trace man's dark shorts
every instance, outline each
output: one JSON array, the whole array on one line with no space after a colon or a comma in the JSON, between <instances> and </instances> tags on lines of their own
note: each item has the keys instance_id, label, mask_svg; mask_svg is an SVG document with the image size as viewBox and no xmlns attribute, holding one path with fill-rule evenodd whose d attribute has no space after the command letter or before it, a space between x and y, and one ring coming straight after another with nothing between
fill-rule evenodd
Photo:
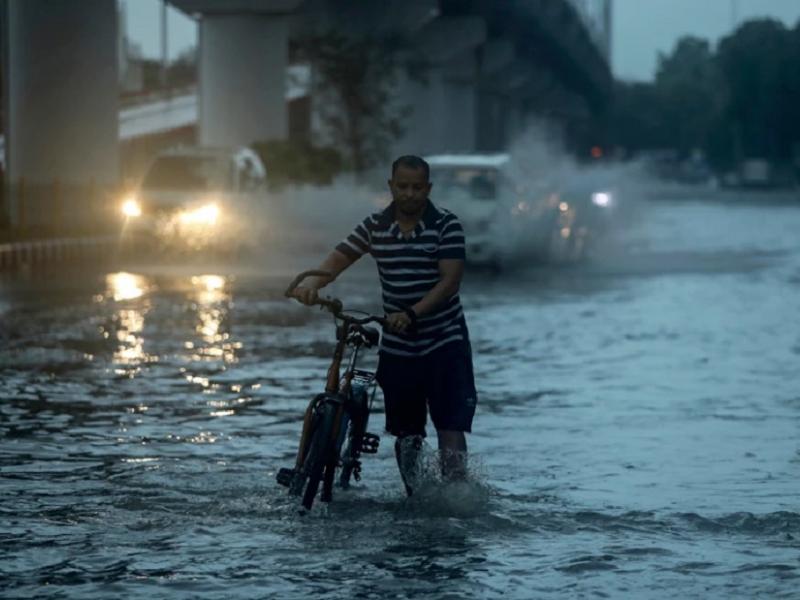
<instances>
[{"instance_id":1,"label":"man's dark shorts","mask_svg":"<svg viewBox=\"0 0 800 600\"><path fill-rule=\"evenodd\" d=\"M425 435L426 416L429 411L433 423L437 430L448 430L470 432L477 400L474 379L470 343L466 341L450 343L422 357L403 357L381 353L377 373L377 379L384 393L386 416L386 430L393 435Z\"/></svg>"}]
</instances>

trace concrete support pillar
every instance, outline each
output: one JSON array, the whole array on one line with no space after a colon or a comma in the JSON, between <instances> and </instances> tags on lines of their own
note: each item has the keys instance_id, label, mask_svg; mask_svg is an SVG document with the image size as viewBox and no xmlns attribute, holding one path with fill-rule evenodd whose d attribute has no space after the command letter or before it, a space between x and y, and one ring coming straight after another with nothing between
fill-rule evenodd
<instances>
[{"instance_id":1,"label":"concrete support pillar","mask_svg":"<svg viewBox=\"0 0 800 600\"><path fill-rule=\"evenodd\" d=\"M405 78L399 86L398 102L401 106L410 108L410 113L403 123L406 132L394 146L393 155L412 154L422 155L443 152L446 146L444 114L446 110L445 86L440 69L431 68L427 73L425 83Z\"/></svg>"},{"instance_id":2,"label":"concrete support pillar","mask_svg":"<svg viewBox=\"0 0 800 600\"><path fill-rule=\"evenodd\" d=\"M510 107L507 79L503 76L516 59L514 44L511 40L494 38L482 46L480 56L477 108L477 130L476 149L488 152L496 152L506 148L508 141L508 111Z\"/></svg>"},{"instance_id":3,"label":"concrete support pillar","mask_svg":"<svg viewBox=\"0 0 800 600\"><path fill-rule=\"evenodd\" d=\"M481 47L481 57L478 72L479 79L476 106L476 150L490 152L504 150L507 146L509 134L508 115L510 104L505 78L498 77L498 73L506 72L515 59L515 50L512 40L494 38Z\"/></svg>"},{"instance_id":4,"label":"concrete support pillar","mask_svg":"<svg viewBox=\"0 0 800 600\"><path fill-rule=\"evenodd\" d=\"M476 150L477 131L478 125L477 114L477 68L475 50L471 49L447 63L441 69L444 82L444 108L440 116L444 123L444 150L456 152L472 152Z\"/></svg>"},{"instance_id":5,"label":"concrete support pillar","mask_svg":"<svg viewBox=\"0 0 800 600\"><path fill-rule=\"evenodd\" d=\"M202 17L200 28L199 73L199 137L201 145L216 146L248 145L253 142L271 139L285 139L288 134L288 114L286 102L286 74L288 59L289 16L242 14L207 14Z\"/></svg>"},{"instance_id":6,"label":"concrete support pillar","mask_svg":"<svg viewBox=\"0 0 800 600\"><path fill-rule=\"evenodd\" d=\"M504 108L504 97L492 91L482 90L478 92L477 105L477 129L476 150L487 152L501 151L505 146L506 114Z\"/></svg>"},{"instance_id":7,"label":"concrete support pillar","mask_svg":"<svg viewBox=\"0 0 800 600\"><path fill-rule=\"evenodd\" d=\"M117 8L115 0L81 0L79 8L72 0L8 0L8 76L6 100L8 132L6 144L8 161L8 178L12 188L9 216L13 225L50 226L56 224L79 225L98 211L87 195L98 186L117 184L118 174L118 111L117 38ZM23 197L18 193L21 182L25 191Z\"/></svg>"},{"instance_id":8,"label":"concrete support pillar","mask_svg":"<svg viewBox=\"0 0 800 600\"><path fill-rule=\"evenodd\" d=\"M528 125L526 113L521 99L514 96L507 98L504 113L505 132L504 148L511 146L518 137L524 134Z\"/></svg>"},{"instance_id":9,"label":"concrete support pillar","mask_svg":"<svg viewBox=\"0 0 800 600\"><path fill-rule=\"evenodd\" d=\"M447 18L435 19L417 35L415 46L421 57L425 58L429 64L426 74L427 83L415 82L407 79L400 87L397 101L412 108L412 112L406 123L407 133L395 146L395 154L402 153L426 154L446 152L469 152L475 150L477 135L476 48L486 39L486 26L482 19L475 17Z\"/></svg>"},{"instance_id":10,"label":"concrete support pillar","mask_svg":"<svg viewBox=\"0 0 800 600\"><path fill-rule=\"evenodd\" d=\"M401 106L410 107L411 113L404 123L406 131L401 140L395 144L394 154L427 154L451 152L469 152L475 150L477 135L477 95L474 83L453 79L447 64L429 69L425 83L407 80L402 84L398 100Z\"/></svg>"}]
</instances>

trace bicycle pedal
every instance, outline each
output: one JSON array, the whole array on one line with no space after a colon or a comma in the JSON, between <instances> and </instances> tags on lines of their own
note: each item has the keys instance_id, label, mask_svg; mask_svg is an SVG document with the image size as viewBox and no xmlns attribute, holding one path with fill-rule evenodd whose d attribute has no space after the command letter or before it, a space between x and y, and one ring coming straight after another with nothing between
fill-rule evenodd
<instances>
[{"instance_id":1,"label":"bicycle pedal","mask_svg":"<svg viewBox=\"0 0 800 600\"><path fill-rule=\"evenodd\" d=\"M377 453L380 441L380 437L378 435L370 433L364 433L361 444L361 453Z\"/></svg>"},{"instance_id":2,"label":"bicycle pedal","mask_svg":"<svg viewBox=\"0 0 800 600\"><path fill-rule=\"evenodd\" d=\"M291 468L280 468L276 475L276 479L279 484L286 487L290 486L295 474L295 470Z\"/></svg>"}]
</instances>

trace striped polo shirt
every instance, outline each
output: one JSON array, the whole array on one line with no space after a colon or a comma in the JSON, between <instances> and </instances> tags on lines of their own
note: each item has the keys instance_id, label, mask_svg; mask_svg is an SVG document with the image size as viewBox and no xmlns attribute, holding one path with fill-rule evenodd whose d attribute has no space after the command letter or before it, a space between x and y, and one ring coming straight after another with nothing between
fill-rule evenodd
<instances>
[{"instance_id":1,"label":"striped polo shirt","mask_svg":"<svg viewBox=\"0 0 800 600\"><path fill-rule=\"evenodd\" d=\"M384 309L387 314L401 311L412 306L426 295L440 279L438 264L439 259L465 259L464 235L462 227L455 214L443 209L437 209L429 199L423 217L408 237L404 237L394 217L394 203L382 211L369 215L335 249L355 260L367 253L372 255L377 264L382 290ZM465 340L467 336L464 316L458 294L454 294L432 313L419 318L415 332L403 334L383 332L380 352L400 356L423 356L447 344Z\"/></svg>"}]
</instances>

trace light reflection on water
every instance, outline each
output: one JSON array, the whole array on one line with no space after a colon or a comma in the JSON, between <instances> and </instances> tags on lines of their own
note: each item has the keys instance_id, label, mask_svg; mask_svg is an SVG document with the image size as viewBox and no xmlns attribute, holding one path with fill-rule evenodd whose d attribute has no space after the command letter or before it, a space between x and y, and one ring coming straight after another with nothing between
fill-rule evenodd
<instances>
[{"instance_id":1,"label":"light reflection on water","mask_svg":"<svg viewBox=\"0 0 800 600\"><path fill-rule=\"evenodd\" d=\"M230 334L227 323L231 299L230 292L226 290L227 281L224 276L206 274L199 276L191 276L191 283L194 289L193 298L197 313L198 323L195 330L200 336L202 343L199 347L193 342L187 342L187 347L194 349L193 360L221 360L228 364L236 361L236 350L242 347L240 342L229 342Z\"/></svg>"},{"instance_id":2,"label":"light reflection on water","mask_svg":"<svg viewBox=\"0 0 800 600\"><path fill-rule=\"evenodd\" d=\"M115 370L115 374L131 377L135 376L140 370L140 364L150 359L144 351L144 339L142 335L144 328L145 316L149 308L149 301L138 301L135 306L131 307L131 301L140 300L150 289L150 282L143 276L125 272L117 272L106 276L106 291L105 296L96 296L99 301L110 298L119 306L114 318L116 329L115 335L118 342L112 360L118 366Z\"/></svg>"},{"instance_id":3,"label":"light reflection on water","mask_svg":"<svg viewBox=\"0 0 800 600\"><path fill-rule=\"evenodd\" d=\"M142 276L125 272L119 272L110 274L106 276L107 293L113 300L117 302L139 298L144 294L149 286L146 279Z\"/></svg>"},{"instance_id":4,"label":"light reflection on water","mask_svg":"<svg viewBox=\"0 0 800 600\"><path fill-rule=\"evenodd\" d=\"M570 270L540 269L499 277L470 273L463 294L471 330L481 400L471 441L481 485L463 489L433 487L410 502L404 499L387 437L378 455L364 458L364 482L351 492L338 494L330 509L301 518L273 478L277 468L291 463L306 401L322 384L332 343L330 319L281 298L287 277L246 279L215 270L206 274L123 272L81 280L53 278L49 303L37 303L42 291L24 281L0 291L4 305L0 370L0 473L3 489L0 574L11 595L95 598L165 595L200 597L565 597L793 597L800 572L800 513L797 509L800 409L796 376L800 337L792 325L800 307L800 252L795 245L800 209L678 204L654 207L649 220L627 234L609 260ZM355 308L374 309L374 270L369 268L337 284L330 293L357 299ZM379 404L370 427L380 432Z\"/></svg>"}]
</instances>

